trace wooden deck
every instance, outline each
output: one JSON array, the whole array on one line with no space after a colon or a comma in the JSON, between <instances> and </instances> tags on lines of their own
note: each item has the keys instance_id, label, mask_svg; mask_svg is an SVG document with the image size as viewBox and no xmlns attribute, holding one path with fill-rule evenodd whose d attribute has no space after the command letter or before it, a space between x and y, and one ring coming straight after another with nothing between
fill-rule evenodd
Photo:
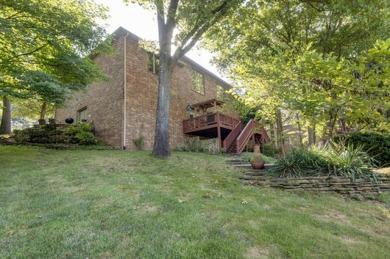
<instances>
[{"instance_id":1,"label":"wooden deck","mask_svg":"<svg viewBox=\"0 0 390 259\"><path fill-rule=\"evenodd\" d=\"M217 112L215 113L211 113L204 115L188 119L183 121L183 133L201 136L209 137L216 134L218 129L220 129L224 136L226 131L227 135L240 121L236 118Z\"/></svg>"}]
</instances>

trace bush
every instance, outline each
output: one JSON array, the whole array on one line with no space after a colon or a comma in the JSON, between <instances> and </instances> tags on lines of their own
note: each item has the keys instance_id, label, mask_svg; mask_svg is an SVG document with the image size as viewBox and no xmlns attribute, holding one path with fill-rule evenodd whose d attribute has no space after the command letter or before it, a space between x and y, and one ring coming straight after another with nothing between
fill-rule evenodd
<instances>
[{"instance_id":1,"label":"bush","mask_svg":"<svg viewBox=\"0 0 390 259\"><path fill-rule=\"evenodd\" d=\"M76 123L78 124L71 125L64 129L64 135L68 136L68 138L67 142L84 145L95 145L99 142L95 137L93 133L94 129L93 125L88 123Z\"/></svg>"},{"instance_id":2,"label":"bush","mask_svg":"<svg viewBox=\"0 0 390 259\"><path fill-rule=\"evenodd\" d=\"M141 151L144 150L144 137L142 136L137 137L139 138L133 139L133 142L135 146L137 149L137 150Z\"/></svg>"},{"instance_id":3,"label":"bush","mask_svg":"<svg viewBox=\"0 0 390 259\"><path fill-rule=\"evenodd\" d=\"M390 134L384 134L376 132L356 132L358 133L353 133L347 136L346 143L351 145L358 146L362 146L364 151L374 158L375 158L377 166L382 167L390 166Z\"/></svg>"},{"instance_id":4,"label":"bush","mask_svg":"<svg viewBox=\"0 0 390 259\"><path fill-rule=\"evenodd\" d=\"M85 131L81 131L75 135L75 137L78 141L79 144L84 145L94 145L98 143L98 142L93 133L91 132Z\"/></svg>"},{"instance_id":5,"label":"bush","mask_svg":"<svg viewBox=\"0 0 390 259\"><path fill-rule=\"evenodd\" d=\"M78 134L78 133L85 132L93 132L94 130L94 128L92 124L86 123L78 123L69 126L64 129L64 133L65 135L74 136Z\"/></svg>"},{"instance_id":6,"label":"bush","mask_svg":"<svg viewBox=\"0 0 390 259\"><path fill-rule=\"evenodd\" d=\"M271 142L272 143L268 143L263 146L262 154L266 155L264 156L272 157L276 157L279 153L278 149L276 149L274 144Z\"/></svg>"},{"instance_id":7,"label":"bush","mask_svg":"<svg viewBox=\"0 0 390 259\"><path fill-rule=\"evenodd\" d=\"M360 179L375 179L375 176L372 170L372 166L374 161L368 154L364 152L361 146L355 147L352 145L345 146L340 145L332 147L313 148L307 149L306 148L292 149L286 156L286 157L278 161L270 172L273 175L279 177L291 177L314 176L341 176L350 178L351 180Z\"/></svg>"}]
</instances>

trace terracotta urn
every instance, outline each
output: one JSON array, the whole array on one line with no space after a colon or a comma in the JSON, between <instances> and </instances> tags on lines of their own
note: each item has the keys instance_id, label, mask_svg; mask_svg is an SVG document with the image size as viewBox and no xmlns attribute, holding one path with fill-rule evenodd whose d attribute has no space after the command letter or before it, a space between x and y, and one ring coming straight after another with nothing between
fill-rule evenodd
<instances>
[{"instance_id":1,"label":"terracotta urn","mask_svg":"<svg viewBox=\"0 0 390 259\"><path fill-rule=\"evenodd\" d=\"M253 169L263 169L265 164L260 151L260 145L255 145L253 155L251 161L250 160Z\"/></svg>"}]
</instances>

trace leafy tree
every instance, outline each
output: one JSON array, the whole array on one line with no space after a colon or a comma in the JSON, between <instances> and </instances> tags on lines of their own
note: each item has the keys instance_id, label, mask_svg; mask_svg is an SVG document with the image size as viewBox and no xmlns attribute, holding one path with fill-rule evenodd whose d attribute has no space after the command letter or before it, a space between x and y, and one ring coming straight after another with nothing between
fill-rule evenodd
<instances>
[{"instance_id":1,"label":"leafy tree","mask_svg":"<svg viewBox=\"0 0 390 259\"><path fill-rule=\"evenodd\" d=\"M58 104L63 102L69 92L80 89L95 80L102 77L100 70L96 67L87 55L108 50L107 44L102 44L102 40L106 35L105 30L96 23L96 18L106 19L106 9L89 0L81 1L71 0L67 1L53 0L42 1L36 0L1 0L0 9L0 96L11 96L30 99L40 98L44 103Z\"/></svg>"},{"instance_id":2,"label":"leafy tree","mask_svg":"<svg viewBox=\"0 0 390 259\"><path fill-rule=\"evenodd\" d=\"M170 156L169 137L169 113L170 91L171 74L178 60L190 50L209 29L218 23L223 19L236 7L243 1L241 0L211 0L205 1L171 0L167 1L161 0L138 0L136 1L124 0L124 2L135 2L140 4L145 7L156 11L158 31L159 31L159 76L158 99L156 115L156 130L153 151L153 155L160 158L164 158Z\"/></svg>"},{"instance_id":3,"label":"leafy tree","mask_svg":"<svg viewBox=\"0 0 390 259\"><path fill-rule=\"evenodd\" d=\"M389 63L383 58L389 50L386 41L381 41L372 49L373 44L379 39L386 40L389 34L389 13L386 1L382 0L371 1L367 0L357 1L342 0L338 1L284 0L249 0L237 11L237 15L231 17L221 26L212 28L208 35L210 40L207 45L218 54L216 63L236 78L241 79L247 90L245 98L248 103L261 107L266 116L272 117L276 109L287 109L300 112L308 122L308 125L321 125L326 128L328 137L333 134L336 121L342 119L351 122L369 122L370 116L379 114L378 105L388 106L387 96L389 92L388 83L385 76ZM379 63L380 71L369 65ZM372 55L381 51L381 55ZM380 116L375 116L375 122Z\"/></svg>"}]
</instances>

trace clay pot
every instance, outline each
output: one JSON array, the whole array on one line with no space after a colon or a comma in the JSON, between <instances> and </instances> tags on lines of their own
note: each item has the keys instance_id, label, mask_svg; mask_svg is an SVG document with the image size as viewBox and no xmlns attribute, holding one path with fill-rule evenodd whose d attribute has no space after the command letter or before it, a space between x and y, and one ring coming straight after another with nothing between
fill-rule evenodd
<instances>
[{"instance_id":1,"label":"clay pot","mask_svg":"<svg viewBox=\"0 0 390 259\"><path fill-rule=\"evenodd\" d=\"M251 161L250 160L253 169L263 169L265 164L260 151L260 145L255 145L254 148L254 152Z\"/></svg>"}]
</instances>

